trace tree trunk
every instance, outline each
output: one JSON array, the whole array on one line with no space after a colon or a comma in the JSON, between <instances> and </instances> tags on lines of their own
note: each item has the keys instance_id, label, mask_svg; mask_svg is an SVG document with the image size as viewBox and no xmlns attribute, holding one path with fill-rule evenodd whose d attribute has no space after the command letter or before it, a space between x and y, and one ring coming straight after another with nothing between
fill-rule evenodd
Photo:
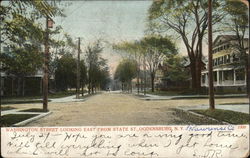
<instances>
[{"instance_id":1,"label":"tree trunk","mask_svg":"<svg viewBox=\"0 0 250 158\"><path fill-rule=\"evenodd\" d=\"M248 59L249 57L247 56L250 56L250 54L244 53L246 54L246 58L244 59L246 59L245 63L246 77L246 85L247 93L250 100L250 68L249 63L250 65L250 59Z\"/></svg>"},{"instance_id":2,"label":"tree trunk","mask_svg":"<svg viewBox=\"0 0 250 158\"><path fill-rule=\"evenodd\" d=\"M154 83L155 75L154 73L151 73L151 89L153 93L155 91L154 87Z\"/></svg>"},{"instance_id":3,"label":"tree trunk","mask_svg":"<svg viewBox=\"0 0 250 158\"><path fill-rule=\"evenodd\" d=\"M140 84L141 93L143 90L143 78L139 78L141 79Z\"/></svg>"},{"instance_id":4,"label":"tree trunk","mask_svg":"<svg viewBox=\"0 0 250 158\"><path fill-rule=\"evenodd\" d=\"M14 96L14 78L12 76L11 89L12 89L11 92L11 96Z\"/></svg>"},{"instance_id":5,"label":"tree trunk","mask_svg":"<svg viewBox=\"0 0 250 158\"><path fill-rule=\"evenodd\" d=\"M139 95L140 91L140 86L139 75L140 71L138 69L137 74L137 92Z\"/></svg>"},{"instance_id":6,"label":"tree trunk","mask_svg":"<svg viewBox=\"0 0 250 158\"><path fill-rule=\"evenodd\" d=\"M84 96L84 84L83 83L81 84L82 90L82 96Z\"/></svg>"},{"instance_id":7,"label":"tree trunk","mask_svg":"<svg viewBox=\"0 0 250 158\"><path fill-rule=\"evenodd\" d=\"M22 80L22 96L25 96L25 77L23 77Z\"/></svg>"},{"instance_id":8,"label":"tree trunk","mask_svg":"<svg viewBox=\"0 0 250 158\"><path fill-rule=\"evenodd\" d=\"M21 81L20 77L18 77L17 82L17 96L20 96L21 88Z\"/></svg>"},{"instance_id":9,"label":"tree trunk","mask_svg":"<svg viewBox=\"0 0 250 158\"><path fill-rule=\"evenodd\" d=\"M92 84L91 87L91 93L94 94L94 88Z\"/></svg>"},{"instance_id":10,"label":"tree trunk","mask_svg":"<svg viewBox=\"0 0 250 158\"><path fill-rule=\"evenodd\" d=\"M202 63L201 59L197 59L196 64L196 93L198 93L199 95L201 88L201 64L202 66L201 61Z\"/></svg>"},{"instance_id":11,"label":"tree trunk","mask_svg":"<svg viewBox=\"0 0 250 158\"><path fill-rule=\"evenodd\" d=\"M132 81L130 81L130 86L131 94L133 89L132 85ZM139 93L139 88L138 90L138 95ZM138 85L138 87L139 87L139 86Z\"/></svg>"},{"instance_id":12,"label":"tree trunk","mask_svg":"<svg viewBox=\"0 0 250 158\"><path fill-rule=\"evenodd\" d=\"M197 87L195 86L197 86L196 77L196 65L194 61L191 61L190 64L191 80L191 84L192 90L196 92L197 91Z\"/></svg>"},{"instance_id":13,"label":"tree trunk","mask_svg":"<svg viewBox=\"0 0 250 158\"><path fill-rule=\"evenodd\" d=\"M88 86L88 94L90 94L91 90L91 83L89 79Z\"/></svg>"}]
</instances>

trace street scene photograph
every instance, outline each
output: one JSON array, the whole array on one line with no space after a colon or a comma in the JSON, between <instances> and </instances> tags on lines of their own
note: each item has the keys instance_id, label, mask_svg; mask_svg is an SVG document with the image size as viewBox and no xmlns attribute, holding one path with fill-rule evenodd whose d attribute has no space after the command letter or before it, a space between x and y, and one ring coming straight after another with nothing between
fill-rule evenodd
<instances>
[{"instance_id":1,"label":"street scene photograph","mask_svg":"<svg viewBox=\"0 0 250 158\"><path fill-rule=\"evenodd\" d=\"M249 25L249 1L245 0L104 0L89 1L81 0L76 1L56 0L32 0L28 1L12 0L6 1L0 0L0 53L1 87L0 91L1 99L1 127L103 126L188 125L249 125L250 82Z\"/></svg>"}]
</instances>

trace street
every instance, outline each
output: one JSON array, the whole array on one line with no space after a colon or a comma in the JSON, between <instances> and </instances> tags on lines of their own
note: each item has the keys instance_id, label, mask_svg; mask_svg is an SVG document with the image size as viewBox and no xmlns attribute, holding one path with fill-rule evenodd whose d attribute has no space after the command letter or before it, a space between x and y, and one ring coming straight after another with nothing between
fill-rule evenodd
<instances>
[{"instance_id":1,"label":"street","mask_svg":"<svg viewBox=\"0 0 250 158\"><path fill-rule=\"evenodd\" d=\"M94 126L101 125L105 126L114 125L160 125L183 124L188 124L185 121L180 119L171 108L179 106L192 106L197 105L208 104L208 99L192 99L170 100L148 101L142 100L138 97L128 94L115 93L103 92L103 93L88 97L85 101L81 102L50 103L49 104L49 108L53 113L50 115L26 125L29 126ZM217 99L215 103L228 103L245 102L248 100L245 98L233 98L228 99ZM18 108L41 108L42 104L20 104L12 106Z\"/></svg>"}]
</instances>

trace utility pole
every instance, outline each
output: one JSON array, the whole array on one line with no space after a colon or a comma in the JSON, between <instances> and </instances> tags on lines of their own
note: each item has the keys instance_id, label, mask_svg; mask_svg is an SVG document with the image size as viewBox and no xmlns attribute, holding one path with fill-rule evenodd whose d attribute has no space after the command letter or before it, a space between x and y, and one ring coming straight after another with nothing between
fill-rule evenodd
<instances>
[{"instance_id":1,"label":"utility pole","mask_svg":"<svg viewBox=\"0 0 250 158\"><path fill-rule=\"evenodd\" d=\"M48 65L49 51L48 42L49 38L48 27L48 16L46 16L46 22L45 39L44 43L45 45L44 62L44 67L43 84L43 111L48 111Z\"/></svg>"},{"instance_id":2,"label":"utility pole","mask_svg":"<svg viewBox=\"0 0 250 158\"><path fill-rule=\"evenodd\" d=\"M212 0L208 0L208 70L209 86L209 107L212 111L213 110L215 109L214 94L213 75L213 69L212 65L213 67L212 61L213 63L212 58Z\"/></svg>"},{"instance_id":3,"label":"utility pole","mask_svg":"<svg viewBox=\"0 0 250 158\"><path fill-rule=\"evenodd\" d=\"M77 63L77 82L76 95L76 99L79 99L79 95L80 89L79 91L80 83L80 36L78 39L78 48Z\"/></svg>"},{"instance_id":4,"label":"utility pole","mask_svg":"<svg viewBox=\"0 0 250 158\"><path fill-rule=\"evenodd\" d=\"M247 90L249 102L250 105L250 0L248 0L248 27L249 31L248 29L249 33L248 46L248 61L247 76L248 74L247 78L247 82L245 83L249 83L245 86L247 86Z\"/></svg>"},{"instance_id":5,"label":"utility pole","mask_svg":"<svg viewBox=\"0 0 250 158\"><path fill-rule=\"evenodd\" d=\"M46 18L46 24L45 37L44 46L45 44L44 60L44 67L43 84L43 111L48 111L48 72L49 56L49 48L48 44L49 38L49 28L52 28L53 27L53 23L54 23L52 19L47 15Z\"/></svg>"}]
</instances>

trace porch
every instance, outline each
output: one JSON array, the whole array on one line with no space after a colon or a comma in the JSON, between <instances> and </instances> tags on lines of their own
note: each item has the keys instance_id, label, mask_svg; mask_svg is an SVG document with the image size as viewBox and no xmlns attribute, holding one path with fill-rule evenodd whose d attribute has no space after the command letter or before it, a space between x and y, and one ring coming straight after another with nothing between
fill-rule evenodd
<instances>
[{"instance_id":1,"label":"porch","mask_svg":"<svg viewBox=\"0 0 250 158\"><path fill-rule=\"evenodd\" d=\"M215 87L232 86L242 86L246 85L246 76L245 69L243 68L234 69L232 68L225 68L223 69L214 69L213 73L214 85ZM201 81L203 87L208 87L208 73L207 71L203 71L202 74L202 83Z\"/></svg>"}]
</instances>

